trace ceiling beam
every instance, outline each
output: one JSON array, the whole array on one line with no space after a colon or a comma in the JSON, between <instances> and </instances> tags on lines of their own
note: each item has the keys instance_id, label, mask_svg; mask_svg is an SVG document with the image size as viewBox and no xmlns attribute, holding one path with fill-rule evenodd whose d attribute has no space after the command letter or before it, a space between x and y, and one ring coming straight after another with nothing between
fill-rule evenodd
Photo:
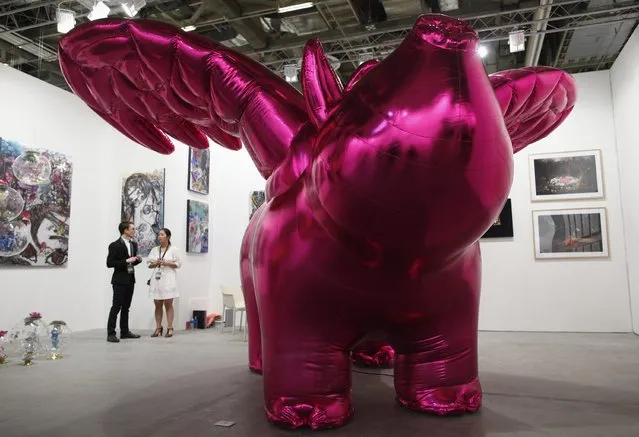
<instances>
[{"instance_id":1,"label":"ceiling beam","mask_svg":"<svg viewBox=\"0 0 639 437\"><path fill-rule=\"evenodd\" d=\"M254 50L258 50L265 49L268 45L268 38L258 19L254 18L248 18L248 19L233 21L229 23L237 32L243 36ZM219 12L227 18L232 19L236 19L242 17L242 7L234 0L204 0L204 4L212 11Z\"/></svg>"}]
</instances>

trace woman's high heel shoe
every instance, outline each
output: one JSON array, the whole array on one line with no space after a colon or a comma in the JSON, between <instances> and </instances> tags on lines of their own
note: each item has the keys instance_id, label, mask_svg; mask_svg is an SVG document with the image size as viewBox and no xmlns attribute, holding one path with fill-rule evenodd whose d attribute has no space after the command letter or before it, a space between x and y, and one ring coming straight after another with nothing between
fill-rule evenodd
<instances>
[{"instance_id":1,"label":"woman's high heel shoe","mask_svg":"<svg viewBox=\"0 0 639 437\"><path fill-rule=\"evenodd\" d=\"M161 328L156 328L154 332L151 336L151 337L155 337L162 336L163 332L163 327L159 327Z\"/></svg>"},{"instance_id":2,"label":"woman's high heel shoe","mask_svg":"<svg viewBox=\"0 0 639 437\"><path fill-rule=\"evenodd\" d=\"M168 327L167 332L165 336L167 338L169 338L173 336L173 332L174 330L173 328L169 328Z\"/></svg>"}]
</instances>

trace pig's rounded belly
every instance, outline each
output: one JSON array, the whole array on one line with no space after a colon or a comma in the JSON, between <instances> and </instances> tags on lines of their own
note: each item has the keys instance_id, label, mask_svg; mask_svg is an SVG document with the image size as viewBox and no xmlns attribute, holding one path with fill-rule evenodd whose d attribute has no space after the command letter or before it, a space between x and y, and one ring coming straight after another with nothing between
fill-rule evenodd
<instances>
[{"instance_id":1,"label":"pig's rounded belly","mask_svg":"<svg viewBox=\"0 0 639 437\"><path fill-rule=\"evenodd\" d=\"M312 184L321 207L335 224L347 232L371 243L398 251L423 251L434 257L445 257L457 252L477 240L495 222L507 198L512 183L513 165L511 156L504 157L497 153L484 159L481 165L470 167L461 163L428 167L406 161L407 156L394 158L378 151L358 152L367 156L356 156L364 164L351 171L344 166L336 168L320 158L313 165L311 174Z\"/></svg>"}]
</instances>

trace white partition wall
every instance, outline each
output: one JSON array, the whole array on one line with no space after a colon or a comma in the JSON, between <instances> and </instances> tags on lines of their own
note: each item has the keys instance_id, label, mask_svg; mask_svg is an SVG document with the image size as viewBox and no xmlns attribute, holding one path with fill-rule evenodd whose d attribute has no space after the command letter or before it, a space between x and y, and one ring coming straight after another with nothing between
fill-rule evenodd
<instances>
[{"instance_id":1,"label":"white partition wall","mask_svg":"<svg viewBox=\"0 0 639 437\"><path fill-rule=\"evenodd\" d=\"M615 121L616 137L622 197L623 213L626 241L631 306L634 322L633 331L639 334L639 162L639 119L636 112L639 107L639 29L636 29L617 59L611 70L611 83L613 106Z\"/></svg>"},{"instance_id":2,"label":"white partition wall","mask_svg":"<svg viewBox=\"0 0 639 437\"><path fill-rule=\"evenodd\" d=\"M513 213L514 238L510 240L486 240L482 243L484 276L479 328L488 330L559 331L582 331L627 332L631 326L628 297L625 249L618 176L614 126L608 71L592 73L579 74L575 76L578 87L578 102L572 113L562 125L549 136L515 155L515 178L511 193ZM537 210L587 208L606 207L607 213L610 257L601 259L535 259L532 212ZM529 161L530 154L587 150L601 150L604 188L603 200L581 200L532 202Z\"/></svg>"},{"instance_id":3,"label":"white partition wall","mask_svg":"<svg viewBox=\"0 0 639 437\"><path fill-rule=\"evenodd\" d=\"M179 144L174 154L167 156L156 154L130 141L97 116L81 101L73 95L6 66L0 66L0 89L5 103L0 108L0 137L21 142L28 147L50 149L70 155L73 165L69 254L68 266L63 268L28 268L0 267L0 329L7 329L31 311L40 311L46 320L64 319L73 331L105 327L111 300L110 272L105 265L108 244L118 237L122 177L136 171L148 171L158 168L166 168L165 226L172 231L174 244L182 252L183 268L179 272L180 298L176 302L176 330L191 316L190 299L209 298L211 274L210 254L184 254L186 234L186 202L188 198L209 202L209 197L187 192L188 148ZM141 264L136 270L137 284L130 316L132 329L153 327L153 303L148 297L146 282L151 273Z\"/></svg>"},{"instance_id":4,"label":"white partition wall","mask_svg":"<svg viewBox=\"0 0 639 437\"><path fill-rule=\"evenodd\" d=\"M240 243L249 218L249 196L251 191L264 189L265 182L255 169L246 151L233 152L212 144L210 196L199 195L186 191L188 148L179 144L174 155L165 156L153 153L130 141L103 121L74 96L5 66L0 66L0 90L7 104L0 107L0 136L34 147L51 149L70 155L74 164L69 261L67 268L0 268L0 329L6 329L30 311L41 311L46 319L65 319L74 330L105 327L111 297L110 272L105 265L107 245L117 237L122 176L134 172L166 168L165 225L173 231L173 241L182 251L184 266L180 274L179 316L175 328L182 329L195 303L219 314L222 308L220 285L239 286L239 257ZM514 220L514 238L482 242L484 279L479 328L489 330L626 332L631 330L625 231L631 221L626 193L622 204L609 71L576 75L580 100L571 117L554 134L516 155L516 175L511 195ZM605 207L607 212L610 257L604 259L576 260L536 260L534 254L532 213L535 209ZM531 202L528 154L591 149L601 150L605 196L602 200L548 202ZM185 254L186 199L207 201L210 207L209 254ZM131 324L134 329L151 328L153 321L153 307L145 289L146 272L139 267L137 287L131 314ZM626 164L632 178L631 154L622 157L622 183ZM625 187L623 192L632 194L635 184Z\"/></svg>"}]
</instances>

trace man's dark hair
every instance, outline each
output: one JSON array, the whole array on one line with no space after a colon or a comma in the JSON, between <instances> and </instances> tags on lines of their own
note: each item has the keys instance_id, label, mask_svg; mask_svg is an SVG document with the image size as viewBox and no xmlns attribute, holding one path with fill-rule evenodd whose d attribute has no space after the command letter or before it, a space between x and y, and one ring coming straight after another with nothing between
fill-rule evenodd
<instances>
[{"instance_id":1,"label":"man's dark hair","mask_svg":"<svg viewBox=\"0 0 639 437\"><path fill-rule=\"evenodd\" d=\"M121 236L129 227L129 226L133 225L133 223L128 221L124 221L120 223L118 227Z\"/></svg>"}]
</instances>

